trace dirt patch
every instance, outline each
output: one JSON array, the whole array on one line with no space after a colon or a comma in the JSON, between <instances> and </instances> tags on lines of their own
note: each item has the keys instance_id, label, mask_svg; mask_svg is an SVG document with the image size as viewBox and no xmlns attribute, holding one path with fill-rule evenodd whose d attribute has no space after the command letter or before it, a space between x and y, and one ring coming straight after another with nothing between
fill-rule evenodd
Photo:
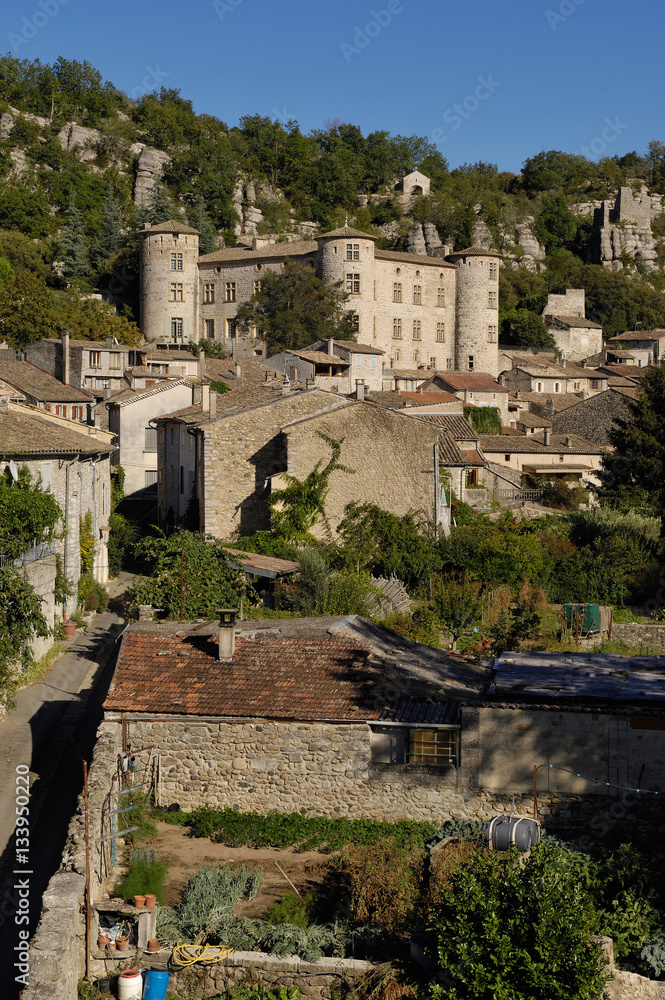
<instances>
[{"instance_id":1,"label":"dirt patch","mask_svg":"<svg viewBox=\"0 0 665 1000\"><path fill-rule=\"evenodd\" d=\"M316 851L300 852L290 849L280 849L240 847L236 848L214 843L206 838L190 838L186 828L157 821L156 825L158 830L157 838L152 838L148 846L155 849L169 864L165 888L165 904L174 906L179 903L189 877L204 862L222 863L227 862L254 864L262 868L264 873L261 891L250 901L240 901L236 912L248 917L263 917L277 900L293 890L289 882L278 869L277 863L300 892L306 891L311 885L322 881L322 868L329 856Z\"/></svg>"}]
</instances>

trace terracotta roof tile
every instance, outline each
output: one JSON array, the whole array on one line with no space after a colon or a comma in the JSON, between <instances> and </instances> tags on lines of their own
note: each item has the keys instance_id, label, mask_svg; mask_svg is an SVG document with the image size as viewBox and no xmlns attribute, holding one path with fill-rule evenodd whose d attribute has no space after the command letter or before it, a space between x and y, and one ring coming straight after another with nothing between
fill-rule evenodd
<instances>
[{"instance_id":1,"label":"terracotta roof tile","mask_svg":"<svg viewBox=\"0 0 665 1000\"><path fill-rule=\"evenodd\" d=\"M88 403L92 401L93 397L89 392L64 384L53 376L27 361L0 361L0 378L13 387L41 402L63 402Z\"/></svg>"},{"instance_id":2,"label":"terracotta roof tile","mask_svg":"<svg viewBox=\"0 0 665 1000\"><path fill-rule=\"evenodd\" d=\"M79 453L84 454L107 453L113 450L105 441L91 437L86 431L78 432L73 422L71 427L63 427L37 415L33 408L30 412L20 413L15 410L0 413L0 452L3 456L54 453Z\"/></svg>"}]
</instances>

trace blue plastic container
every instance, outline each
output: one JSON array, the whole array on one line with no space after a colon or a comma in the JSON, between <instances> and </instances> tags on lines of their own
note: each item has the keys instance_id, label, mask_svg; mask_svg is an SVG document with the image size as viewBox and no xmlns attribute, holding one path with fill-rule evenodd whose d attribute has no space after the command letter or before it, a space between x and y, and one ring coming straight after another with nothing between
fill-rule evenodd
<instances>
[{"instance_id":1,"label":"blue plastic container","mask_svg":"<svg viewBox=\"0 0 665 1000\"><path fill-rule=\"evenodd\" d=\"M165 1000L167 993L169 981L169 972L158 970L149 970L146 974L143 995L143 1000Z\"/></svg>"}]
</instances>

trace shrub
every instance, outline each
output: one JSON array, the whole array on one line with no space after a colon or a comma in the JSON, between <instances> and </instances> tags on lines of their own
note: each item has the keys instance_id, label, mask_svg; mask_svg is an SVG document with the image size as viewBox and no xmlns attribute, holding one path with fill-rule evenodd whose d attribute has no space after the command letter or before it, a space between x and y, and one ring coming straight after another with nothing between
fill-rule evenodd
<instances>
[{"instance_id":1,"label":"shrub","mask_svg":"<svg viewBox=\"0 0 665 1000\"><path fill-rule=\"evenodd\" d=\"M149 893L156 895L158 903L163 904L164 900L164 885L168 866L166 862L159 858L155 851L140 849L135 849L130 852L128 871L125 876L115 887L115 895L127 900L132 900L134 895L140 894L145 895Z\"/></svg>"},{"instance_id":2,"label":"shrub","mask_svg":"<svg viewBox=\"0 0 665 1000\"><path fill-rule=\"evenodd\" d=\"M99 613L105 612L107 608L109 599L108 594L103 586L94 579L91 574L85 573L79 578L78 589L78 604L81 609L85 611L95 611Z\"/></svg>"},{"instance_id":3,"label":"shrub","mask_svg":"<svg viewBox=\"0 0 665 1000\"><path fill-rule=\"evenodd\" d=\"M315 899L313 891L299 896L291 891L274 903L265 918L266 922L274 926L280 924L287 923L304 928L309 927L313 922L312 915Z\"/></svg>"}]
</instances>

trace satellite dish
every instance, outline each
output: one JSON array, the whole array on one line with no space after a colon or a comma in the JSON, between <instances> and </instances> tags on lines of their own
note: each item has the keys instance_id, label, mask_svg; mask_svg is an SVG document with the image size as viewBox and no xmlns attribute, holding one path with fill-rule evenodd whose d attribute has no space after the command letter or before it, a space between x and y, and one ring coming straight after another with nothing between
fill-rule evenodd
<instances>
[{"instance_id":1,"label":"satellite dish","mask_svg":"<svg viewBox=\"0 0 665 1000\"><path fill-rule=\"evenodd\" d=\"M14 481L18 482L19 478L17 466L13 460L10 460L8 467L11 476Z\"/></svg>"}]
</instances>

